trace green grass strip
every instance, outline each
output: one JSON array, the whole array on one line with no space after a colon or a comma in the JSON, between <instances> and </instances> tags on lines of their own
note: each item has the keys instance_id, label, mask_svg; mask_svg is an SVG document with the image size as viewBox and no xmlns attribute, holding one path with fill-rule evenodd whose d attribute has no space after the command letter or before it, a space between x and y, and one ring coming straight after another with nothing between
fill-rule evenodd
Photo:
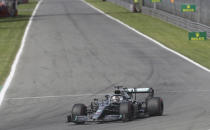
<instances>
[{"instance_id":1,"label":"green grass strip","mask_svg":"<svg viewBox=\"0 0 210 130\"><path fill-rule=\"evenodd\" d=\"M165 22L157 18L156 18L146 15L139 13L132 13L128 10L124 8L114 4L110 2L102 2L102 0L85 0L94 6L100 9L106 13L118 19L128 25L145 34L158 41L162 43L169 48L170 48L186 56L204 66L208 68L210 68L210 41L209 39L205 41L189 41L188 38L188 32L185 30L168 23Z\"/></svg>"},{"instance_id":2,"label":"green grass strip","mask_svg":"<svg viewBox=\"0 0 210 130\"><path fill-rule=\"evenodd\" d=\"M37 1L32 0L27 4L22 4L18 5L18 14L20 14L16 17L11 17L5 18L7 17L2 18L1 16L0 20L0 85L2 85L7 77L10 71L11 66L18 50L20 46L23 35L28 22L37 3ZM3 87L0 87L0 91L1 89Z\"/></svg>"}]
</instances>

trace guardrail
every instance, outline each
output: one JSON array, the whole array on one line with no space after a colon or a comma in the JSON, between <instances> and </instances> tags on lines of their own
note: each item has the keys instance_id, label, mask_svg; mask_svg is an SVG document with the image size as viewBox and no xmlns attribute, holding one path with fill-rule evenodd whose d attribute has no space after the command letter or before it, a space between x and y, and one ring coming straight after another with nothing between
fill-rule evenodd
<instances>
[{"instance_id":1,"label":"guardrail","mask_svg":"<svg viewBox=\"0 0 210 130\"><path fill-rule=\"evenodd\" d=\"M176 25L177 26L185 29L189 31L196 32L203 32L203 31L207 32L207 37L210 38L210 27L206 25L200 23L194 22L190 20L174 15L157 9L145 7L142 7L142 13L147 15L151 15L151 16L160 18L160 19L172 24Z\"/></svg>"},{"instance_id":2,"label":"guardrail","mask_svg":"<svg viewBox=\"0 0 210 130\"><path fill-rule=\"evenodd\" d=\"M177 16L184 17L182 18L188 19L192 21L197 22L204 24L208 26L210 26L210 0L174 0L174 2L171 2L171 0L161 0L161 2L155 3L150 2L150 0L144 0L144 6L147 7L151 8L155 8L162 11L167 12L171 14L173 14ZM195 5L195 12L181 12L181 9L182 5L187 5L190 4Z\"/></svg>"},{"instance_id":3,"label":"guardrail","mask_svg":"<svg viewBox=\"0 0 210 130\"><path fill-rule=\"evenodd\" d=\"M169 13L158 9L142 6L141 8L141 12L144 14L159 18L160 19L166 22L170 23L174 25L185 29L189 31L196 32L207 32L207 37L210 38L210 27L206 25L196 22L194 22L188 19L172 14ZM109 1L125 8L131 11L133 11L133 0L106 0ZM143 2L145 5L144 1Z\"/></svg>"}]
</instances>

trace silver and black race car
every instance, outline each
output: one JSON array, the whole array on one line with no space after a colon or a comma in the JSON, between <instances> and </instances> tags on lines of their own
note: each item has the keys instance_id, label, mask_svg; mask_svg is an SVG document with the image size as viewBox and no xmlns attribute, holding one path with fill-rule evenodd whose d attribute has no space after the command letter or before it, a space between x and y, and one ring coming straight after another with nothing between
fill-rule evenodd
<instances>
[{"instance_id":1,"label":"silver and black race car","mask_svg":"<svg viewBox=\"0 0 210 130\"><path fill-rule=\"evenodd\" d=\"M86 122L98 122L115 121L120 120L124 121L128 121L142 117L155 116L162 116L164 107L162 98L158 97L154 97L154 90L151 88L124 88L121 86L116 86L114 92L114 94L105 95L105 99L101 101L97 100L99 99L94 99L94 101L88 106L87 106L83 104L75 104L72 109L71 114L67 116L67 122L72 122L78 124L83 124ZM137 96L138 94L142 94L145 93L146 95L143 100L144 101L137 100Z\"/></svg>"}]
</instances>

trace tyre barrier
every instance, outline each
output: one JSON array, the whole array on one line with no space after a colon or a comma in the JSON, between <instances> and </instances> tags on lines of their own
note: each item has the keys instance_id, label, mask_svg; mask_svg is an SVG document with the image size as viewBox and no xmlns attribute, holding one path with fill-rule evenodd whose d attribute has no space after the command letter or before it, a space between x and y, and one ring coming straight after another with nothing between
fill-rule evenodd
<instances>
[{"instance_id":1,"label":"tyre barrier","mask_svg":"<svg viewBox=\"0 0 210 130\"><path fill-rule=\"evenodd\" d=\"M15 0L8 0L5 2L0 2L0 17L10 17L8 16L13 17L14 17L18 15L17 5L17 1Z\"/></svg>"}]
</instances>

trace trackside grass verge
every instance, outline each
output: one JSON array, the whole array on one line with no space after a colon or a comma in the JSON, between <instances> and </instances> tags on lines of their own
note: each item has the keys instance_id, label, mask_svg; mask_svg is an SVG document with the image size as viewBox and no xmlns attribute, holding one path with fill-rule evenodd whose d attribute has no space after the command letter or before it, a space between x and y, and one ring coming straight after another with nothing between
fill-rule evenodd
<instances>
[{"instance_id":1,"label":"trackside grass verge","mask_svg":"<svg viewBox=\"0 0 210 130\"><path fill-rule=\"evenodd\" d=\"M3 17L5 18L0 17L0 91L2 86L10 71L11 66L18 50L20 46L23 35L28 22L35 7L37 3L37 1L33 0L29 0L31 1L27 4L22 4L18 5L18 14L20 14L16 17L7 17L9 18Z\"/></svg>"},{"instance_id":2,"label":"trackside grass verge","mask_svg":"<svg viewBox=\"0 0 210 130\"><path fill-rule=\"evenodd\" d=\"M168 23L165 22L159 19L146 15L139 13L131 13L126 9L110 2L102 2L102 0L85 0L89 3L115 18L116 18L128 25L145 34L158 41L162 43L169 48L170 48L182 54L191 59L208 68L210 68L210 40L202 41L189 41L188 38L188 32L185 30Z\"/></svg>"}]
</instances>

